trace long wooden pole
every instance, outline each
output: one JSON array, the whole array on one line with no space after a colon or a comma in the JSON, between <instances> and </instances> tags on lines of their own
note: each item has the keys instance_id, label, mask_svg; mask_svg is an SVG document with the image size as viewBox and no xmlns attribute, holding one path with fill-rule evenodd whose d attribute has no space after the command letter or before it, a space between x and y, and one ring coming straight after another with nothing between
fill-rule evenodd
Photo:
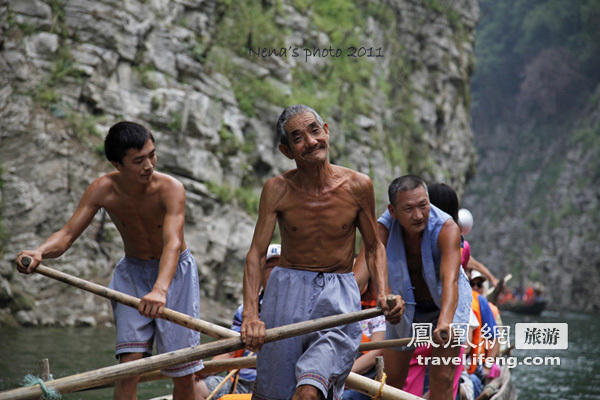
<instances>
[{"instance_id":1,"label":"long wooden pole","mask_svg":"<svg viewBox=\"0 0 600 400\"><path fill-rule=\"evenodd\" d=\"M246 357L240 357L228 359L211 360L203 362L204 366L201 373L208 375L216 374L225 371L229 371L233 369L253 368L256 367L256 356L248 356ZM140 375L139 383L170 379L172 378L162 374L161 369ZM91 387L82 390L94 390L112 387L114 387L114 381L100 386Z\"/></svg>"},{"instance_id":2,"label":"long wooden pole","mask_svg":"<svg viewBox=\"0 0 600 400\"><path fill-rule=\"evenodd\" d=\"M213 374L234 369L251 368L256 366L256 356L249 356L247 357L242 357L229 359L205 361L203 372L209 374ZM399 339L376 341L361 343L358 350L360 352L378 349L406 346L410 342L411 338L406 338L402 339ZM170 379L159 371L159 370L142 375L139 382L144 382L165 379ZM102 387L107 387L110 385L106 385Z\"/></svg>"},{"instance_id":3,"label":"long wooden pole","mask_svg":"<svg viewBox=\"0 0 600 400\"><path fill-rule=\"evenodd\" d=\"M381 385L381 383L358 374L351 372L346 381L346 386L354 390L371 396L375 396L379 395L379 399L384 400L423 400L422 398L388 385Z\"/></svg>"},{"instance_id":4,"label":"long wooden pole","mask_svg":"<svg viewBox=\"0 0 600 400\"><path fill-rule=\"evenodd\" d=\"M40 264L35 270L37 273L89 292L131 307L137 309L140 302L140 299L111 289L45 266ZM161 318L177 324L203 333L218 339L222 339L237 336L237 333L215 324L166 308L165 308ZM29 265L30 261L29 257L23 257L22 262L25 266Z\"/></svg>"},{"instance_id":5,"label":"long wooden pole","mask_svg":"<svg viewBox=\"0 0 600 400\"><path fill-rule=\"evenodd\" d=\"M351 389L371 396L377 395L382 388L380 400L417 400L422 398L387 385L381 386L380 382L362 376L351 372L346 381L346 386ZM233 369L238 370L242 368L249 368L256 367L257 356L250 356L232 359L211 361L205 362L204 372L215 373ZM155 372L155 373L143 375L141 381L148 381L168 378ZM383 341L373 342L383 344Z\"/></svg>"},{"instance_id":6,"label":"long wooden pole","mask_svg":"<svg viewBox=\"0 0 600 400\"><path fill-rule=\"evenodd\" d=\"M177 364L190 362L215 355L238 350L245 347L238 336L205 344L116 365L70 376L51 381L45 383L47 388L52 388L63 394L101 385L137 375L168 367ZM354 312L291 324L266 330L265 343L271 342L316 331L359 321L381 315L382 311L379 307ZM18 399L32 399L39 398L43 393L39 385L0 392L0 400Z\"/></svg>"}]
</instances>

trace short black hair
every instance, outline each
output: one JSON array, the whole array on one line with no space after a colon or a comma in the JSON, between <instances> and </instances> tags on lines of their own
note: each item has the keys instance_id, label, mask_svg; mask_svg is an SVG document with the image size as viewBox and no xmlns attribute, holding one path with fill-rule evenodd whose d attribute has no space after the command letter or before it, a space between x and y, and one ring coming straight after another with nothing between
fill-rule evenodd
<instances>
[{"instance_id":1,"label":"short black hair","mask_svg":"<svg viewBox=\"0 0 600 400\"><path fill-rule=\"evenodd\" d=\"M430 202L437 207L451 216L458 225L459 200L456 192L448 185L444 183L435 183L428 188Z\"/></svg>"},{"instance_id":2,"label":"short black hair","mask_svg":"<svg viewBox=\"0 0 600 400\"><path fill-rule=\"evenodd\" d=\"M128 149L133 148L141 150L149 139L154 143L155 139L150 131L141 125L133 122L125 121L121 121L112 126L109 130L104 142L104 149L106 157L109 161L121 164Z\"/></svg>"},{"instance_id":3,"label":"short black hair","mask_svg":"<svg viewBox=\"0 0 600 400\"><path fill-rule=\"evenodd\" d=\"M413 175L405 175L394 179L388 188L388 195L390 203L395 207L397 193L400 191L411 191L416 189L419 187L424 187L427 194L428 193L427 188L425 181L421 178L417 176Z\"/></svg>"}]
</instances>

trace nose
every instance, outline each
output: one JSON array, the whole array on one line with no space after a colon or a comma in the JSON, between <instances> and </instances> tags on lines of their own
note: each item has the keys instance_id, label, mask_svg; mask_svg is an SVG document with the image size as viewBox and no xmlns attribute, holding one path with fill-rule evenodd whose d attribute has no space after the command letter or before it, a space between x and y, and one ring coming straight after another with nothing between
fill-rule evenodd
<instances>
[{"instance_id":1,"label":"nose","mask_svg":"<svg viewBox=\"0 0 600 400\"><path fill-rule=\"evenodd\" d=\"M419 221L423 218L423 214L421 210L417 207L415 210L414 219L418 221Z\"/></svg>"},{"instance_id":2,"label":"nose","mask_svg":"<svg viewBox=\"0 0 600 400\"><path fill-rule=\"evenodd\" d=\"M147 171L152 169L152 164L150 160L151 159L147 159L147 161L146 159L143 166L144 170L148 170Z\"/></svg>"},{"instance_id":3,"label":"nose","mask_svg":"<svg viewBox=\"0 0 600 400\"><path fill-rule=\"evenodd\" d=\"M307 140L307 144L312 147L313 146L317 144L318 142L315 137L311 136L313 135L308 135Z\"/></svg>"}]
</instances>

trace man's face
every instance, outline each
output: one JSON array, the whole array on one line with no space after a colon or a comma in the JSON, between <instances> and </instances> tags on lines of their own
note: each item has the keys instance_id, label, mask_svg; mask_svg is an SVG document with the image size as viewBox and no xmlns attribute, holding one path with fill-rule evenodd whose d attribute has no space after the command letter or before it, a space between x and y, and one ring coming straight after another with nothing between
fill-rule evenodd
<instances>
[{"instance_id":1,"label":"man's face","mask_svg":"<svg viewBox=\"0 0 600 400\"><path fill-rule=\"evenodd\" d=\"M396 201L395 206L391 205L388 206L391 215L399 221L405 232L415 234L423 232L428 222L430 210L430 204L425 187L421 186L411 191L398 191L396 195Z\"/></svg>"},{"instance_id":2,"label":"man's face","mask_svg":"<svg viewBox=\"0 0 600 400\"><path fill-rule=\"evenodd\" d=\"M133 148L127 150L122 162L122 164L114 163L113 164L126 179L138 183L146 183L150 182L154 169L157 160L154 143L149 139L140 150Z\"/></svg>"},{"instance_id":3,"label":"man's face","mask_svg":"<svg viewBox=\"0 0 600 400\"><path fill-rule=\"evenodd\" d=\"M327 124L320 126L315 116L312 112L304 112L296 115L286 122L284 128L287 133L289 142L289 148L284 145L279 145L281 152L289 158L301 163L321 163L327 160L328 152L328 144L329 134Z\"/></svg>"}]
</instances>

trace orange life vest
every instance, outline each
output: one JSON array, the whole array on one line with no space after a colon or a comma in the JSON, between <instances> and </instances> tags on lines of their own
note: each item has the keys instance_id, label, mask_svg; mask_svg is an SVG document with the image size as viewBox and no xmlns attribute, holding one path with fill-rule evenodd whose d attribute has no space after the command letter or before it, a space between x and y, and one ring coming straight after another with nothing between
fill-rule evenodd
<instances>
[{"instance_id":1,"label":"orange life vest","mask_svg":"<svg viewBox=\"0 0 600 400\"><path fill-rule=\"evenodd\" d=\"M471 309L475 314L479 323L479 326L473 330L473 333L471 342L474 347L471 348L470 357L471 362L467 364L468 368L467 371L470 375L475 372L477 365L477 361L478 357L483 351L484 346L482 346L481 330L482 320L479 299L478 300L479 293L475 291L472 291L472 304Z\"/></svg>"}]
</instances>

